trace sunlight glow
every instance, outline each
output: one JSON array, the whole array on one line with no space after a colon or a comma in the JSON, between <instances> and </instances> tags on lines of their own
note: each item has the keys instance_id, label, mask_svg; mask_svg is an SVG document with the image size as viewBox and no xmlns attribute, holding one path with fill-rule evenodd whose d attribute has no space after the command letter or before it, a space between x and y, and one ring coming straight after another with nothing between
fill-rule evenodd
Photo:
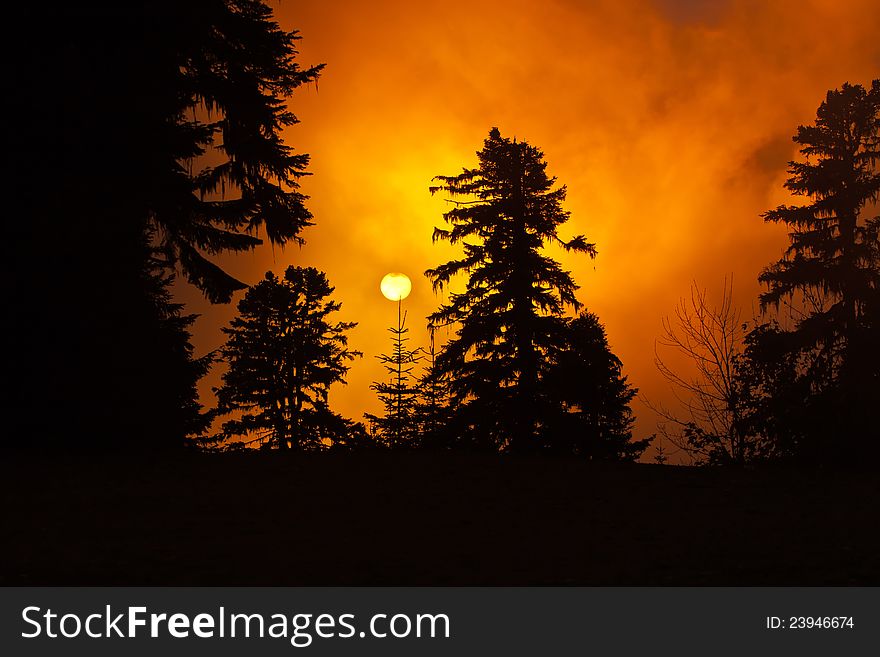
<instances>
[{"instance_id":1,"label":"sunlight glow","mask_svg":"<svg viewBox=\"0 0 880 657\"><path fill-rule=\"evenodd\" d=\"M399 301L405 299L410 294L412 286L409 277L404 274L394 272L384 276L380 284L380 289L382 293L388 300L395 301Z\"/></svg>"}]
</instances>

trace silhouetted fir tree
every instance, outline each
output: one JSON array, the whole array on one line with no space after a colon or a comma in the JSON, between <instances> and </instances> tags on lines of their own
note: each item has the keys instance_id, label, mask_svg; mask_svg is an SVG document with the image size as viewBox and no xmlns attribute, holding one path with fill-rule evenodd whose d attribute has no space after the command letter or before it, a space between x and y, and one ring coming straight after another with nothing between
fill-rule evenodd
<instances>
[{"instance_id":1,"label":"silhouetted fir tree","mask_svg":"<svg viewBox=\"0 0 880 657\"><path fill-rule=\"evenodd\" d=\"M282 279L268 271L264 280L249 289L238 306L239 314L223 332L229 337L221 352L229 367L217 392L219 413L234 415L223 426L220 437L251 436L249 440L280 449L322 448L330 445L327 441L345 440L355 425L331 411L328 405L329 388L334 383L342 383L349 368L346 363L361 354L347 348L347 333L356 323L330 323L327 316L339 310L341 304L328 299L333 291L324 274L316 269L289 266Z\"/></svg>"},{"instance_id":2,"label":"silhouetted fir tree","mask_svg":"<svg viewBox=\"0 0 880 657\"><path fill-rule=\"evenodd\" d=\"M154 426L148 435L160 435L170 427L176 427L183 435L192 436L202 435L209 427L212 417L211 412L204 412L198 400L197 383L206 374L214 360L213 353L196 359L190 341L190 327L196 319L196 315L182 315L183 305L173 302L169 290L172 278L161 265L157 264L145 273L145 288L148 298L154 300L155 305L154 312L145 317L143 321L154 321L158 325L151 331L157 341L151 345L144 345L144 349L152 352L153 366L142 373L144 377L152 377L149 382L157 394L165 397L160 404L170 416L160 415L158 425ZM148 413L139 420L147 426L153 421ZM169 414L172 409L176 410L176 416Z\"/></svg>"},{"instance_id":3,"label":"silhouetted fir tree","mask_svg":"<svg viewBox=\"0 0 880 657\"><path fill-rule=\"evenodd\" d=\"M651 439L632 441L634 417L629 405L637 392L622 373L622 363L610 350L604 328L595 315L583 311L578 317L568 320L565 340L550 350L545 366L546 372L542 377L542 387L553 399L562 402L563 412L548 415L545 445L551 451L602 460L634 460L648 447Z\"/></svg>"},{"instance_id":4,"label":"silhouetted fir tree","mask_svg":"<svg viewBox=\"0 0 880 657\"><path fill-rule=\"evenodd\" d=\"M760 297L761 307L778 309L784 303L798 312L792 329L775 324L764 325L751 338L752 349L746 356L772 359L769 364L751 363L753 369L775 368L771 361L795 362L788 393L777 389L774 394L785 394L801 414L810 417L802 435L789 438L789 442L803 442L795 451L819 459L853 458L856 453L877 452L876 410L880 404L880 349L878 345L878 295L880 291L880 217L867 214L880 193L880 173L876 167L880 154L880 80L874 80L871 90L847 84L829 93L818 109L815 125L799 126L795 140L805 161L790 163L786 188L796 195L807 197L811 202L801 206L781 206L764 214L764 220L788 225L790 244L782 260L766 268L758 279L769 288ZM766 348L770 341L776 350Z\"/></svg>"},{"instance_id":5,"label":"silhouetted fir tree","mask_svg":"<svg viewBox=\"0 0 880 657\"><path fill-rule=\"evenodd\" d=\"M435 329L429 329L430 337L430 347L425 353L426 364L418 383L419 394L415 408L415 419L419 429L419 445L424 448L433 449L441 449L451 446L451 438L449 430L449 425L451 414L449 399L448 383L437 369L436 362L437 352L435 340Z\"/></svg>"},{"instance_id":6,"label":"silhouetted fir tree","mask_svg":"<svg viewBox=\"0 0 880 657\"><path fill-rule=\"evenodd\" d=\"M185 3L162 0L149 3L49 3L25 10L21 28L29 32L30 54L17 65L13 110L19 118L18 131L27 135L16 168L21 204L10 238L16 245L8 284L12 315L23 319L12 326L19 348L8 363L9 377L17 382L3 403L18 409L23 425L11 428L14 436L55 444L181 445L187 430L201 421L191 376L205 364L194 360L186 328L168 329L183 316L169 298L170 280L180 272L215 302L229 301L234 290L245 287L208 259L213 254L250 249L259 244L258 229L279 245L294 239L311 220L296 180L304 174L308 156L293 153L281 140L281 130L297 121L283 103L296 88L317 78L321 67L302 69L295 63L297 34L280 30L267 5L255 0L197 0ZM188 400L168 392L192 390ZM44 81L52 78L51 94Z\"/></svg>"},{"instance_id":7,"label":"silhouetted fir tree","mask_svg":"<svg viewBox=\"0 0 880 657\"><path fill-rule=\"evenodd\" d=\"M313 224L298 185L310 158L296 153L281 140L281 130L299 122L284 101L300 86L317 80L323 65L301 69L295 60L298 32L284 32L272 18L272 9L260 0L201 0L182 12L174 2L168 6L174 15L159 18L185 20L177 29L179 51L174 54L172 63L181 67L166 95L166 112L174 123L160 132L166 158L149 179L160 184L150 207L151 217L160 230L160 243L169 264L177 265L189 281L199 287L212 302L229 302L232 292L245 287L207 259L204 254L249 250L262 241L251 233L261 227L272 244L301 243L300 230ZM219 163L193 171L188 167L208 150L222 158ZM215 198L218 192L229 194L227 198Z\"/></svg>"},{"instance_id":8,"label":"silhouetted fir tree","mask_svg":"<svg viewBox=\"0 0 880 657\"><path fill-rule=\"evenodd\" d=\"M452 405L455 410L452 426L461 440L474 446L511 450L531 450L539 447L538 422L549 406L539 387L539 372L547 350L564 341L565 322L563 316L564 307L581 307L575 296L576 286L569 273L540 250L549 243L594 257L597 249L581 235L567 241L558 238L557 230L570 216L562 208L566 187L554 188L555 179L547 176L542 151L528 144L502 137L498 129L493 127L478 154L479 166L455 176L437 176L440 184L430 190L448 192L455 207L443 215L449 229L435 228L434 239L462 245L464 256L426 272L436 290L446 287L457 274L468 274L466 290L449 294L449 301L428 318L432 327L455 325L455 336L444 346L437 359L437 371L449 381Z\"/></svg>"},{"instance_id":9,"label":"silhouetted fir tree","mask_svg":"<svg viewBox=\"0 0 880 657\"><path fill-rule=\"evenodd\" d=\"M392 353L377 356L384 366L390 377L389 382L375 382L369 387L376 392L384 407L384 414L380 416L369 414L364 414L370 424L373 435L391 448L413 447L417 445L419 438L419 428L416 416L416 407L420 393L418 382L412 372L416 364L422 360L421 348L411 349L405 344L410 340L406 335L409 329L405 327L406 316L404 313L397 326L387 329L392 335Z\"/></svg>"},{"instance_id":10,"label":"silhouetted fir tree","mask_svg":"<svg viewBox=\"0 0 880 657\"><path fill-rule=\"evenodd\" d=\"M340 434L334 438L330 448L335 451L358 451L381 450L386 449L386 445L379 440L379 438L371 434L366 426L361 422L357 422L346 419L345 424Z\"/></svg>"},{"instance_id":11,"label":"silhouetted fir tree","mask_svg":"<svg viewBox=\"0 0 880 657\"><path fill-rule=\"evenodd\" d=\"M791 348L789 333L781 329L776 319L758 325L745 335L743 355L736 361L735 377L742 414L743 431L759 438L764 446L763 457L769 460L795 460L804 458L810 436L816 436L817 424L823 424L823 414L830 409L822 409L822 400L812 393L810 377L804 375L804 355Z\"/></svg>"}]
</instances>

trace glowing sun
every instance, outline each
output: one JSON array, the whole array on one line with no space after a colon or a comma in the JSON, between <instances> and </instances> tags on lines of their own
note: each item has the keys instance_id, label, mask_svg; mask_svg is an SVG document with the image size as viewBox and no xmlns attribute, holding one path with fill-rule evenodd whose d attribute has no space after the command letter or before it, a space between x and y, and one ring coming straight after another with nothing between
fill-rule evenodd
<instances>
[{"instance_id":1,"label":"glowing sun","mask_svg":"<svg viewBox=\"0 0 880 657\"><path fill-rule=\"evenodd\" d=\"M380 289L382 293L388 300L395 301L399 301L404 299L410 294L412 286L409 277L402 273L390 273L384 276L380 284Z\"/></svg>"}]
</instances>

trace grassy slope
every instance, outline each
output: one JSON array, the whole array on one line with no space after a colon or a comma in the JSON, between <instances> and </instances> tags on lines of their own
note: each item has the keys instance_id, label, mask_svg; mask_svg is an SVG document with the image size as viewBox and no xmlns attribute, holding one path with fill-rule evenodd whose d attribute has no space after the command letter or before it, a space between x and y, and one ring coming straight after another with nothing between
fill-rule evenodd
<instances>
[{"instance_id":1,"label":"grassy slope","mask_svg":"<svg viewBox=\"0 0 880 657\"><path fill-rule=\"evenodd\" d=\"M771 585L880 584L879 478L872 474L694 469L645 465L607 465L548 459L528 460L487 456L371 453L283 456L257 453L140 461L78 458L41 461L32 456L4 455L0 468L3 512L0 585L366 585L534 585L538 584L629 585Z\"/></svg>"}]
</instances>

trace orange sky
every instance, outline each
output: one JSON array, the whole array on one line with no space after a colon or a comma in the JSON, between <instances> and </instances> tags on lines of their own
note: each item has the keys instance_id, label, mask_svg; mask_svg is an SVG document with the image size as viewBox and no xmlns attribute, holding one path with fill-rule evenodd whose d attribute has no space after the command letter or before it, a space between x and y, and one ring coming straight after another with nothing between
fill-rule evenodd
<instances>
[{"instance_id":1,"label":"orange sky","mask_svg":"<svg viewBox=\"0 0 880 657\"><path fill-rule=\"evenodd\" d=\"M430 240L447 204L427 192L432 177L476 164L475 152L493 125L544 150L549 172L569 187L567 207L573 215L562 236L583 233L599 247L598 259L559 255L581 287L580 300L600 317L632 383L650 400L667 400L669 388L654 368L653 351L662 323L692 282L719 291L725 275L734 274L736 299L750 317L759 288L755 279L763 266L778 258L786 243L784 230L763 224L758 214L787 200L782 186L787 161L796 155L791 138L798 124L811 122L826 91L847 81L866 85L880 73L880 4L875 0L768 1L628 0L482 1L314 0L271 3L283 28L301 30L300 64L328 64L318 86L300 90L290 104L302 123L285 132L288 144L311 155L311 176L302 185L317 225L305 231L306 247L281 250L266 246L250 254L221 259L223 266L249 284L260 280L267 268L280 272L290 263L325 270L343 306L338 319L359 322L350 342L366 356L352 366L347 385L332 390L332 408L355 420L380 408L369 385L384 372L375 355L390 348L386 328L396 322L396 307L381 296L378 281L389 271L404 271L413 279L413 293L405 302L414 345L427 343L424 317L439 304L422 272L448 259L454 251ZM235 312L234 305L210 307L193 289L179 288L191 311L203 313L194 330L199 355L222 344L221 328ZM637 438L655 431L653 414L636 400ZM214 372L202 386L206 403L218 376Z\"/></svg>"}]
</instances>

